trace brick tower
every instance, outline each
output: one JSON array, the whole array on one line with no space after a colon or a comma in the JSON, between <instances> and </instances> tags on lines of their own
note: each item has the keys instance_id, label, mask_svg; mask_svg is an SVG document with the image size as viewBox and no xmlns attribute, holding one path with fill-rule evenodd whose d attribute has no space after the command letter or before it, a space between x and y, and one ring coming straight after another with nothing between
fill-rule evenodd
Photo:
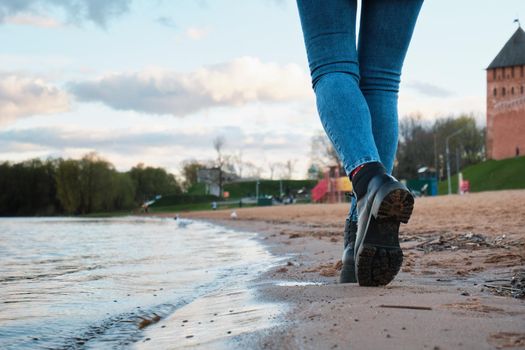
<instances>
[{"instance_id":1,"label":"brick tower","mask_svg":"<svg viewBox=\"0 0 525 350\"><path fill-rule=\"evenodd\" d=\"M525 33L520 26L487 68L487 123L486 144L487 158L492 159L502 159L525 154L525 45Z\"/></svg>"}]
</instances>

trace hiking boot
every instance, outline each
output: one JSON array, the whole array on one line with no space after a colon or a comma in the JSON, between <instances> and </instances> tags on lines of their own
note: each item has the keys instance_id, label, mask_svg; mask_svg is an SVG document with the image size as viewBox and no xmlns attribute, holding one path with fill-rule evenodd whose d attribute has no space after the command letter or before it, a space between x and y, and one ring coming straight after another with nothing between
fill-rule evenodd
<instances>
[{"instance_id":1,"label":"hiking boot","mask_svg":"<svg viewBox=\"0 0 525 350\"><path fill-rule=\"evenodd\" d=\"M357 281L362 286L376 286L385 285L391 282L400 270L403 259L403 254L399 244L398 236L400 223L407 223L413 211L414 199L409 190L392 176L385 174L375 175L369 182L366 194L357 201L358 221L358 226L355 248L355 261Z\"/></svg>"},{"instance_id":2,"label":"hiking boot","mask_svg":"<svg viewBox=\"0 0 525 350\"><path fill-rule=\"evenodd\" d=\"M356 283L357 281L355 270L354 249L355 242L357 230L357 222L352 220L349 215L345 222L344 235L344 249L342 259L342 268L340 276L340 283Z\"/></svg>"}]
</instances>

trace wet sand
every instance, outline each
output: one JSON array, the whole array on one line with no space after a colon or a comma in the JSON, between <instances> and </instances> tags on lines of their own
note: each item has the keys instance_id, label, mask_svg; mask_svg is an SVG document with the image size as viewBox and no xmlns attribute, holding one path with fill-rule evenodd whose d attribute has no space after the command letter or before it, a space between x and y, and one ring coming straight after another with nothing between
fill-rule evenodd
<instances>
[{"instance_id":1,"label":"wet sand","mask_svg":"<svg viewBox=\"0 0 525 350\"><path fill-rule=\"evenodd\" d=\"M470 349L525 348L525 299L519 296L523 290L525 265L525 191L500 191L417 199L414 214L409 224L402 226L400 235L405 256L402 270L393 283L385 287L368 288L338 283L344 219L348 209L348 204L301 205L236 209L237 220L230 219L231 210L183 213L181 217L205 220L241 230L260 233L259 238L272 253L282 258L282 263L253 281L257 298L262 303L288 305L273 327L253 332L246 332L227 338L229 347L287 349L342 349L351 348L374 349Z\"/></svg>"}]
</instances>

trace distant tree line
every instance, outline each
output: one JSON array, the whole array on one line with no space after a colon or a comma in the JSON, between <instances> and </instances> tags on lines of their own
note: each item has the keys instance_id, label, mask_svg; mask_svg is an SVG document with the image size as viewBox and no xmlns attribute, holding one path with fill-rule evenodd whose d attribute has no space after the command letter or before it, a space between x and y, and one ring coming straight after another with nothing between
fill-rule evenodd
<instances>
[{"instance_id":1,"label":"distant tree line","mask_svg":"<svg viewBox=\"0 0 525 350\"><path fill-rule=\"evenodd\" d=\"M446 138L455 132L460 131L457 135L449 139L450 162L452 174L456 173L459 168L478 163L485 159L485 128L478 127L473 116L463 115L458 117L439 118L431 122L419 116L406 117L400 121L399 130L399 141L394 172L395 177L407 179L417 177L417 170L423 167L435 168L438 177L443 180L446 176Z\"/></svg>"},{"instance_id":2,"label":"distant tree line","mask_svg":"<svg viewBox=\"0 0 525 350\"><path fill-rule=\"evenodd\" d=\"M181 164L181 174L183 179L182 186L183 190L191 194L195 194L195 187L198 183L198 171L201 169L208 169L213 168L218 169L219 173L217 184L219 187L219 192L222 193L222 189L225 182L223 177L227 174L232 174L243 179L259 179L263 178L263 174L268 171L270 180L276 178L282 180L290 180L293 176L297 160L293 159L289 159L283 162L279 162L274 160L267 162L264 166L243 158L243 153L242 149L234 153L226 150L227 143L225 138L219 135L213 141L213 148L216 153L216 158L206 160L186 159Z\"/></svg>"},{"instance_id":3,"label":"distant tree line","mask_svg":"<svg viewBox=\"0 0 525 350\"><path fill-rule=\"evenodd\" d=\"M0 164L0 215L5 216L30 215L83 214L133 209L156 195L181 193L181 189L174 175L161 168L147 167L142 164L137 165L127 172L118 172L114 166L94 153L90 153L78 160L72 159L51 159L44 161L35 159L17 163L5 162Z\"/></svg>"},{"instance_id":4,"label":"distant tree line","mask_svg":"<svg viewBox=\"0 0 525 350\"><path fill-rule=\"evenodd\" d=\"M452 174L456 173L457 169L485 160L485 128L478 127L474 117L467 115L441 118L430 121L418 116L406 117L400 120L399 129L399 141L393 173L397 177L403 179L417 178L419 168L426 167L433 168L441 180L446 176L446 156L445 143L447 137L458 130L462 130L457 136L450 138L449 143L451 170ZM324 132L313 135L311 142L311 165L314 169L318 169L320 178L326 166L338 166L342 169L342 165L334 148Z\"/></svg>"}]
</instances>

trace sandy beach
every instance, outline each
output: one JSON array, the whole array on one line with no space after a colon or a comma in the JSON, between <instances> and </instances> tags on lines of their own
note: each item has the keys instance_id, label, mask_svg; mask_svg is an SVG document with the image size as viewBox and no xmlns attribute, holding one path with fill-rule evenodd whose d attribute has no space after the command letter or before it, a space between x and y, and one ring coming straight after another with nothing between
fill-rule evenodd
<instances>
[{"instance_id":1,"label":"sandy beach","mask_svg":"<svg viewBox=\"0 0 525 350\"><path fill-rule=\"evenodd\" d=\"M348 209L348 204L318 204L236 209L237 220L230 219L231 210L182 213L182 217L209 221L232 228L259 233L259 238L273 254L282 258L282 263L253 281L260 303L280 303L288 305L285 313L275 322L275 326L260 331L244 333L229 340L231 345L248 348L297 349L345 349L349 348L372 349L468 349L525 348L525 300L519 293L523 291L525 264L525 191L501 191L417 199L414 214L409 224L401 227L401 237L404 256L402 271L392 283L386 287L368 288L338 283L344 219Z\"/></svg>"}]
</instances>

